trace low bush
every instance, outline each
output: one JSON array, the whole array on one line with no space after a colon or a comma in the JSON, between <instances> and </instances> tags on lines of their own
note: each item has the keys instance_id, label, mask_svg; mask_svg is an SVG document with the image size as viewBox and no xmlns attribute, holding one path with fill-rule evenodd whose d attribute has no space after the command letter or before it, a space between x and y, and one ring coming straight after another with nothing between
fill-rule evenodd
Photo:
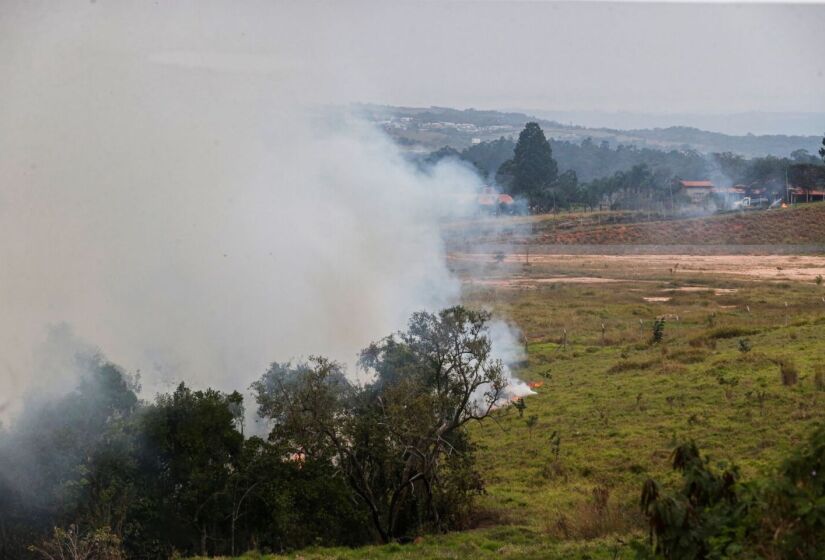
<instances>
[{"instance_id":1,"label":"low bush","mask_svg":"<svg viewBox=\"0 0 825 560\"><path fill-rule=\"evenodd\" d=\"M814 374L814 385L816 390L821 391L825 391L825 365L820 364L816 368Z\"/></svg>"},{"instance_id":2,"label":"low bush","mask_svg":"<svg viewBox=\"0 0 825 560\"><path fill-rule=\"evenodd\" d=\"M650 547L637 546L637 558L663 558L667 560L725 559L736 560L759 558L773 560L787 559L812 560L825 558L825 496L825 426L818 426L805 444L795 450L773 477L743 484L735 467L719 470L712 468L708 457L702 458L694 443L682 444L672 454L673 468L682 474L683 485L676 492L666 492L658 482L649 478L643 485L640 504L650 528Z\"/></svg>"},{"instance_id":3,"label":"low bush","mask_svg":"<svg viewBox=\"0 0 825 560\"><path fill-rule=\"evenodd\" d=\"M597 486L591 489L590 499L579 503L566 512L557 516L554 523L550 524L546 531L557 538L566 539L584 539L589 540L613 534L625 534L637 528L642 521L636 512L616 504L610 500L610 490L604 486Z\"/></svg>"},{"instance_id":4,"label":"low bush","mask_svg":"<svg viewBox=\"0 0 825 560\"><path fill-rule=\"evenodd\" d=\"M799 377L799 373L797 368L793 361L789 359L784 359L779 362L782 384L786 386L792 386L797 384Z\"/></svg>"},{"instance_id":5,"label":"low bush","mask_svg":"<svg viewBox=\"0 0 825 560\"><path fill-rule=\"evenodd\" d=\"M691 347L696 348L707 348L711 350L715 350L717 346L717 342L715 338L710 338L704 335L700 335L702 336L695 337L689 340L688 343Z\"/></svg>"},{"instance_id":6,"label":"low bush","mask_svg":"<svg viewBox=\"0 0 825 560\"><path fill-rule=\"evenodd\" d=\"M606 373L613 374L636 370L643 370L648 369L660 362L657 360L640 361L624 360L615 364L608 369Z\"/></svg>"},{"instance_id":7,"label":"low bush","mask_svg":"<svg viewBox=\"0 0 825 560\"><path fill-rule=\"evenodd\" d=\"M76 526L72 525L67 529L55 527L51 537L44 540L39 544L30 546L30 551L46 560L125 560L126 556L122 549L120 539L108 527L83 533Z\"/></svg>"},{"instance_id":8,"label":"low bush","mask_svg":"<svg viewBox=\"0 0 825 560\"><path fill-rule=\"evenodd\" d=\"M705 351L697 349L685 349L672 352L668 355L670 359L683 364L692 364L704 362L709 354Z\"/></svg>"},{"instance_id":9,"label":"low bush","mask_svg":"<svg viewBox=\"0 0 825 560\"><path fill-rule=\"evenodd\" d=\"M725 326L716 328L708 332L706 336L711 339L727 339L752 335L758 333L758 330L735 326Z\"/></svg>"}]
</instances>

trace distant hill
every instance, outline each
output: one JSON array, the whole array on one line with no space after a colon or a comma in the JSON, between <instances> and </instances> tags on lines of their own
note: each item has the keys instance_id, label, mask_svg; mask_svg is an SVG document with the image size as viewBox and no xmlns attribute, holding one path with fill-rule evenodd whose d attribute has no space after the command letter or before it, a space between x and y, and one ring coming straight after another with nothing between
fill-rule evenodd
<instances>
[{"instance_id":1,"label":"distant hill","mask_svg":"<svg viewBox=\"0 0 825 560\"><path fill-rule=\"evenodd\" d=\"M584 111L562 111L516 108L504 108L509 112L514 111L565 124L574 124L587 127L626 130L666 128L673 126L687 127L737 136L758 135L822 135L825 131L825 112L745 112L726 114L706 114L684 113L661 114L630 112Z\"/></svg>"},{"instance_id":2,"label":"distant hill","mask_svg":"<svg viewBox=\"0 0 825 560\"><path fill-rule=\"evenodd\" d=\"M523 113L468 109L464 110L439 107L420 108L371 105L361 105L357 108L369 119L378 124L400 144L414 151L432 151L445 146L461 149L478 142L517 136L527 121L538 121L549 138L577 142L590 138L596 143L607 142L612 146L625 145L662 150L694 150L702 153L731 152L750 157L770 155L787 156L800 148L814 154L821 140L821 136L783 135L730 135L681 126L662 128L627 130L578 126L540 118Z\"/></svg>"}]
</instances>

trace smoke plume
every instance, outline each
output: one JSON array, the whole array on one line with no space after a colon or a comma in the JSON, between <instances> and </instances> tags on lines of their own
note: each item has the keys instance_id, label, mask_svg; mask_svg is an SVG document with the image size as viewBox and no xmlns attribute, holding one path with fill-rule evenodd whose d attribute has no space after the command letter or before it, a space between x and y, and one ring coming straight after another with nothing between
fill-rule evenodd
<instances>
[{"instance_id":1,"label":"smoke plume","mask_svg":"<svg viewBox=\"0 0 825 560\"><path fill-rule=\"evenodd\" d=\"M39 349L50 336L47 326L67 324L78 339L91 342L112 360L141 376L145 397L181 381L224 389L244 389L273 362L319 353L350 364L364 345L403 326L411 312L456 303L461 287L446 269L439 222L462 208L451 202L480 188L474 173L448 162L424 173L411 167L383 134L346 112L317 109L315 87L332 96L341 75L310 75L257 28L259 43L249 52L223 52L216 19L212 28L195 30L174 14L134 19L134 10L90 5L68 13L45 14L10 4L0 28L0 163L0 295L4 304L0 328L0 403L13 415L27 392L46 387L56 391L74 386L70 370L47 366ZM136 22L154 24L168 32L180 23L183 39L144 31Z\"/></svg>"}]
</instances>

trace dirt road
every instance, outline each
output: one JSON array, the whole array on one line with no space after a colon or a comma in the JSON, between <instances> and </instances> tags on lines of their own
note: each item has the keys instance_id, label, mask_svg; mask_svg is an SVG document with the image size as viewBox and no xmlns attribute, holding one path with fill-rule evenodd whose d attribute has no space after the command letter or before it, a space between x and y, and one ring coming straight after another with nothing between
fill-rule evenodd
<instances>
[{"instance_id":1,"label":"dirt road","mask_svg":"<svg viewBox=\"0 0 825 560\"><path fill-rule=\"evenodd\" d=\"M525 267L528 258L523 254L466 253L456 252L448 255L451 266L459 271L482 266L490 276L490 281L500 281L518 271L519 281L530 283L563 282L602 282L638 276L671 275L675 277L700 274L722 275L745 279L805 282L814 282L818 276L825 276L825 256L795 255L695 255L673 254L642 255L564 254L530 254L529 259L530 267ZM485 281L476 277L474 283Z\"/></svg>"}]
</instances>

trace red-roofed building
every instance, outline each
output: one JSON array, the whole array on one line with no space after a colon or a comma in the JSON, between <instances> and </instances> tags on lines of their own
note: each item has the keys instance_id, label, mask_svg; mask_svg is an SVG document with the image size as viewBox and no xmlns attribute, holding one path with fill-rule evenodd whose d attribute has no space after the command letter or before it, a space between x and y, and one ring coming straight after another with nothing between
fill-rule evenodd
<instances>
[{"instance_id":1,"label":"red-roofed building","mask_svg":"<svg viewBox=\"0 0 825 560\"><path fill-rule=\"evenodd\" d=\"M825 190L816 188L808 189L797 187L791 187L789 190L789 194L790 202L795 203L821 201L825 200Z\"/></svg>"},{"instance_id":2,"label":"red-roofed building","mask_svg":"<svg viewBox=\"0 0 825 560\"><path fill-rule=\"evenodd\" d=\"M679 182L683 188L692 188L713 189L714 187L713 182L705 180L703 181L694 181L680 180Z\"/></svg>"},{"instance_id":3,"label":"red-roofed building","mask_svg":"<svg viewBox=\"0 0 825 560\"><path fill-rule=\"evenodd\" d=\"M710 194L714 191L714 186L712 182L707 180L699 181L678 180L678 186L683 194L690 198L691 202L695 204L700 204L705 201Z\"/></svg>"},{"instance_id":4,"label":"red-roofed building","mask_svg":"<svg viewBox=\"0 0 825 560\"><path fill-rule=\"evenodd\" d=\"M514 201L510 195L496 191L493 187L486 187L478 195L476 200L479 207L495 212L509 209L513 205Z\"/></svg>"}]
</instances>

